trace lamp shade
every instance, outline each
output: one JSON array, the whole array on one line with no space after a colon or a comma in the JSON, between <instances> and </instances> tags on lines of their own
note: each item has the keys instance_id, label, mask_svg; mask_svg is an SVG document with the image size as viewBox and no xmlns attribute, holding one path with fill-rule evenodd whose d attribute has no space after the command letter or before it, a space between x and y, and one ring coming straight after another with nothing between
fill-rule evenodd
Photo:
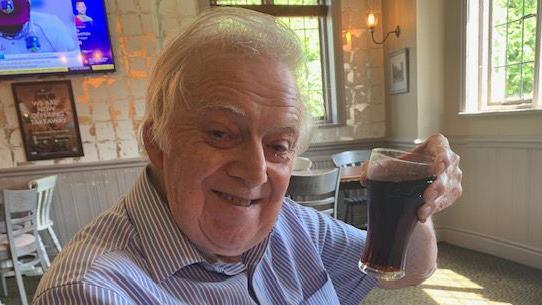
<instances>
[{"instance_id":1,"label":"lamp shade","mask_svg":"<svg viewBox=\"0 0 542 305\"><path fill-rule=\"evenodd\" d=\"M369 13L367 17L367 25L369 29L375 29L375 28L377 24L377 19L374 13Z\"/></svg>"}]
</instances>

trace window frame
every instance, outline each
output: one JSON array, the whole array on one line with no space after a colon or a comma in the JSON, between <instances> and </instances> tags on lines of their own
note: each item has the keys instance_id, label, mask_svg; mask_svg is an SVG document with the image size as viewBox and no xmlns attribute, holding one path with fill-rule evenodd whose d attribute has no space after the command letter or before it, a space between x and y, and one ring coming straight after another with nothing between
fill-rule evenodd
<instances>
[{"instance_id":1,"label":"window frame","mask_svg":"<svg viewBox=\"0 0 542 305\"><path fill-rule=\"evenodd\" d=\"M541 54L542 0L537 0L536 44L535 51L535 62L533 80L533 98L510 101L495 102L491 100L492 88L491 77L492 61L492 44L490 38L493 30L491 11L492 0L462 0L461 5L461 20L460 43L461 51L460 55L461 93L461 102L459 114L473 114L496 113L538 111L542 109L542 91ZM468 52L474 48L477 52ZM478 19L472 19L473 15Z\"/></svg>"},{"instance_id":2,"label":"window frame","mask_svg":"<svg viewBox=\"0 0 542 305\"><path fill-rule=\"evenodd\" d=\"M273 0L261 0L265 4L259 5L216 5L216 1L212 0L200 0L200 8L217 6L238 7L250 9L278 17L320 17L318 20L319 25L322 75L322 84L325 115L325 119L315 119L315 123L321 127L326 127L341 126L345 124L344 97L344 64L342 54L342 46L340 40L341 27L340 12L340 0L320 0L321 4L317 5L276 5L272 4Z\"/></svg>"}]
</instances>

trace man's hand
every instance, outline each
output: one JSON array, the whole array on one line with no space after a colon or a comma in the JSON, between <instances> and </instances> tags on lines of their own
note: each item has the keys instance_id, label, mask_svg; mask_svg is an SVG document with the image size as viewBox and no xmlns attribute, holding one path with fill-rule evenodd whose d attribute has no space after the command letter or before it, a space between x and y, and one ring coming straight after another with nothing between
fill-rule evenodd
<instances>
[{"instance_id":1,"label":"man's hand","mask_svg":"<svg viewBox=\"0 0 542 305\"><path fill-rule=\"evenodd\" d=\"M440 134L437 134L430 137L423 143L414 148L411 152L418 153L428 153L432 156L433 164L433 172L436 177L434 181L425 191L423 195L424 200L424 204L418 208L417 213L418 218L421 222L425 222L430 216L450 206L461 196L462 192L461 179L462 181L462 172L459 166L460 157L451 150L447 138ZM363 164L361 179L362 186L367 184L367 175L368 161Z\"/></svg>"}]
</instances>

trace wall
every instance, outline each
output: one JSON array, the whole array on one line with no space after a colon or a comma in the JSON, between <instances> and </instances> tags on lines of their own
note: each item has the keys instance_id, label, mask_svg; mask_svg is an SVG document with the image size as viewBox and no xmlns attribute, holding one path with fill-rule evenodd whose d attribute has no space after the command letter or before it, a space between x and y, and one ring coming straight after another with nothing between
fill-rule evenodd
<instances>
[{"instance_id":1,"label":"wall","mask_svg":"<svg viewBox=\"0 0 542 305\"><path fill-rule=\"evenodd\" d=\"M398 25L400 25L401 31L400 37L390 36L385 43L385 58L387 59L390 53L403 48L409 48L409 91L406 93L391 95L386 89L386 103L388 108L387 115L387 139L395 141L412 141L418 137L418 82L417 78L418 72L418 60L417 45L416 41L417 37L416 29L417 25L416 16L416 0L406 0L402 1L392 0L382 0L383 11L382 22L384 32L393 30ZM389 88L389 64L386 62L385 68L386 84ZM381 33L375 33L376 39L381 39Z\"/></svg>"},{"instance_id":2,"label":"wall","mask_svg":"<svg viewBox=\"0 0 542 305\"><path fill-rule=\"evenodd\" d=\"M461 0L445 1L445 8L446 14L444 20L446 31L446 38L443 48L445 51L446 62L445 71L446 83L445 94L446 98L445 109L445 121L444 130L447 134L457 136L499 136L503 135L512 136L542 137L542 112L522 113L499 115L464 116L458 115L460 98L460 60L461 56L460 51Z\"/></svg>"},{"instance_id":3,"label":"wall","mask_svg":"<svg viewBox=\"0 0 542 305\"><path fill-rule=\"evenodd\" d=\"M0 81L0 189L6 187L24 187L30 178L59 173L59 189L56 193L53 214L62 242L68 241L78 229L102 211L113 204L119 196L127 190L136 173L143 165L136 139L137 128L143 117L145 105L145 90L152 65L159 51L171 37L193 20L202 7L207 6L207 1L200 0L106 0L110 30L118 71L114 73L65 77L57 76L45 77L44 80L68 79L72 81L85 155L84 157L31 162L26 161L10 87L12 82L36 80L36 77ZM365 148L373 146L375 141L385 136L385 115L383 61L383 48L369 44L364 18L368 10L380 13L381 9L380 0L333 0L340 5L343 32L350 31L353 35L352 43L344 51L345 99L346 125L316 129L314 140L315 148L311 151L327 157L332 152L354 148Z\"/></svg>"},{"instance_id":4,"label":"wall","mask_svg":"<svg viewBox=\"0 0 542 305\"><path fill-rule=\"evenodd\" d=\"M444 8L446 12L444 19L446 41L441 48L446 59L444 72L445 82L444 120L443 131L450 136L452 145L462 157L462 166L464 173L464 195L451 210L444 212L439 219L441 238L459 245L489 253L542 269L542 227L539 219L542 214L542 152L542 112L515 114L464 116L458 115L460 102L461 32L461 1L446 1Z\"/></svg>"},{"instance_id":5,"label":"wall","mask_svg":"<svg viewBox=\"0 0 542 305\"><path fill-rule=\"evenodd\" d=\"M313 136L313 143L323 143L358 140L363 139L379 139L385 136L386 126L385 122L384 83L384 74L383 47L372 44L366 28L365 16L371 11L381 14L381 0L341 0L341 18L343 37L346 32L350 33L352 38L351 43L343 45L344 75L345 86L344 90L346 124L342 126L327 127L316 129Z\"/></svg>"},{"instance_id":6,"label":"wall","mask_svg":"<svg viewBox=\"0 0 542 305\"><path fill-rule=\"evenodd\" d=\"M167 0L159 1L135 0L106 0L111 35L118 71L114 73L82 76L69 76L72 82L85 156L80 158L68 158L30 163L26 162L10 86L11 80L0 82L0 168L10 168L19 166L81 163L95 161L131 158L140 156L135 135L144 113L144 102L146 85L152 64L161 46L166 39L197 14L196 4L192 0L184 1ZM19 81L35 80L36 77L14 80ZM43 79L57 79L66 77L51 76Z\"/></svg>"},{"instance_id":7,"label":"wall","mask_svg":"<svg viewBox=\"0 0 542 305\"><path fill-rule=\"evenodd\" d=\"M461 166L464 176L463 186L464 195L456 204L436 217L436 225L440 240L499 256L542 269L542 227L538 219L542 213L542 170L540 166L542 159L542 113L465 116L458 115L460 104L460 66L460 32L461 26L460 0L384 0L383 7L386 28L392 29L397 23L412 33L408 36L386 43L386 53L402 47L411 47L411 84L416 83L409 94L399 95L386 95L389 112L388 118L390 143L400 144L416 138L423 138L432 132L442 132L448 136L453 149L462 157ZM416 20L414 26L410 20Z\"/></svg>"},{"instance_id":8,"label":"wall","mask_svg":"<svg viewBox=\"0 0 542 305\"><path fill-rule=\"evenodd\" d=\"M145 89L153 62L166 40L193 20L200 8L207 1L195 0L112 0L106 1L110 28L118 70L116 73L81 76L70 76L74 92L85 156L80 158L71 158L34 162L26 161L12 96L10 88L11 80L0 82L0 169L22 166L65 164L112 160L119 160L141 156L136 139L137 129L144 113L145 97ZM318 129L314 135L314 143L324 143L374 138L383 138L385 134L385 121L383 59L382 48L374 48L369 44L363 17L369 9L380 12L380 0L343 0L340 7L343 17L343 30L354 33L351 46L344 54L345 76L345 125ZM35 78L13 80L18 81L36 80ZM52 76L45 79L56 79L65 77Z\"/></svg>"}]
</instances>

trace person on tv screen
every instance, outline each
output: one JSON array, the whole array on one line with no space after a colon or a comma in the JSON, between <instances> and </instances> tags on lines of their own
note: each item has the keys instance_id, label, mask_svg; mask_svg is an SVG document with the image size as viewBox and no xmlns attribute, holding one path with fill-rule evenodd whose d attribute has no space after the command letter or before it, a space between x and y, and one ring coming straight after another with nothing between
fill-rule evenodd
<instances>
[{"instance_id":1,"label":"person on tv screen","mask_svg":"<svg viewBox=\"0 0 542 305\"><path fill-rule=\"evenodd\" d=\"M46 13L31 11L31 4L29 0L0 0L0 54L17 54L43 52L63 52L75 50L77 46L73 38L69 33L64 23L56 16Z\"/></svg>"},{"instance_id":2,"label":"person on tv screen","mask_svg":"<svg viewBox=\"0 0 542 305\"><path fill-rule=\"evenodd\" d=\"M77 0L75 4L77 14L75 17L75 25L78 26L84 25L88 23L92 24L94 19L87 15L86 16L87 8L85 2L81 0Z\"/></svg>"}]
</instances>

